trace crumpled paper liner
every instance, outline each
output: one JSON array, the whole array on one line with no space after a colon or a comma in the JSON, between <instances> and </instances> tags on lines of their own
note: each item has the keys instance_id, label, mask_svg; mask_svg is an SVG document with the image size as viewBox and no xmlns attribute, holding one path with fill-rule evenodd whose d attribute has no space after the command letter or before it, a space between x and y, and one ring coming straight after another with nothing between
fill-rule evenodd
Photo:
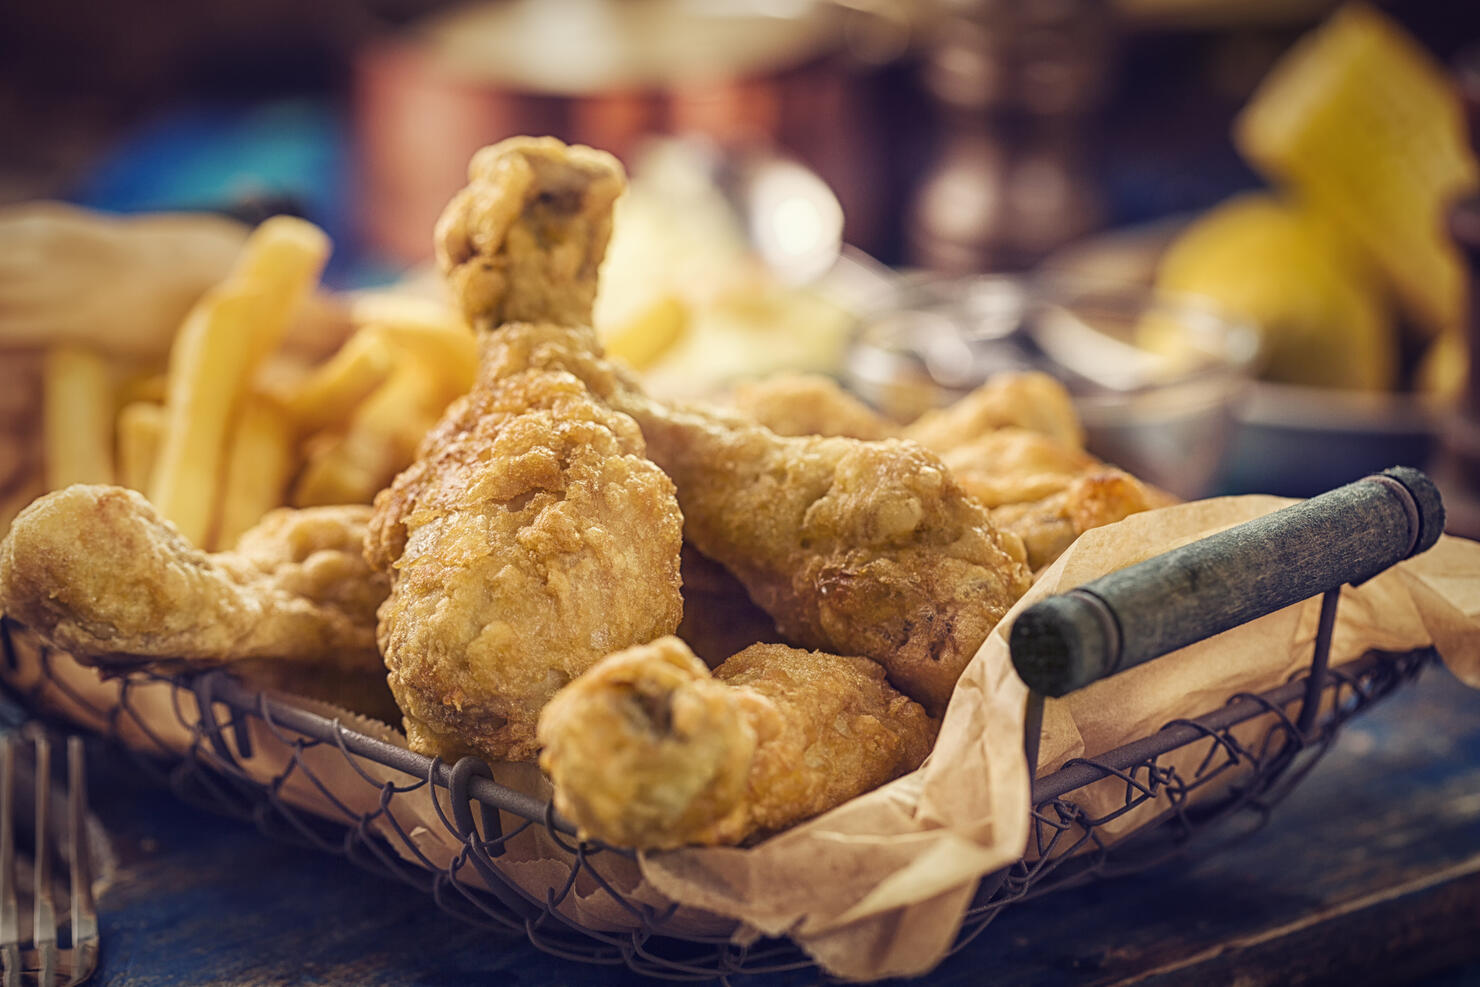
<instances>
[{"instance_id":1,"label":"crumpled paper liner","mask_svg":"<svg viewBox=\"0 0 1480 987\"><path fill-rule=\"evenodd\" d=\"M106 676L60 651L43 647L31 631L11 625L16 664L0 671L6 683L40 707L93 731L109 735L146 754L196 758L274 792L288 806L384 837L404 862L421 869L456 870L458 879L474 887L489 887L452 829L453 812L445 788L396 792L382 808L382 785L405 788L416 780L391 767L361 756L349 761L345 752L329 743L298 747L298 732L253 716L243 717L249 737L248 754L238 745L229 710L222 705L214 715L230 760L222 759L202 734L200 706L196 694L163 678ZM644 881L636 860L610 851L592 856L571 884L572 857L543 826L500 811L500 830L511 835L497 861L498 870L537 904L545 902L548 890L571 887L555 908L558 915L579 926L604 932L628 932L640 927L631 906L648 906L651 914L665 916L657 928L685 935L729 937L737 928L735 920L676 905ZM270 694L371 738L406 747L405 735L388 725L322 701L265 690ZM495 781L509 788L548 799L550 785L533 763L498 763L490 766Z\"/></svg>"},{"instance_id":2,"label":"crumpled paper liner","mask_svg":"<svg viewBox=\"0 0 1480 987\"><path fill-rule=\"evenodd\" d=\"M765 934L789 934L829 972L855 978L921 974L940 961L954 940L979 878L1022 858L1029 836L1030 785L1022 751L1026 690L1012 669L1007 632L1020 611L1043 598L1293 503L1273 497L1235 497L1189 503L1146 513L1086 533L1040 577L986 641L959 682L933 752L919 771L749 849L685 850L642 857L644 874L671 898L735 917ZM1173 718L1198 715L1220 707L1232 694L1272 689L1309 662L1320 603L1317 598L1221 634L1046 705L1039 773L1050 772L1072 757L1099 754L1153 733ZM1480 688L1480 544L1446 537L1428 552L1342 594L1332 649L1333 665L1352 660L1370 649L1404 651L1434 644L1460 679ZM1069 795L1096 816L1123 800L1124 784L1112 782ZM1123 835L1158 814L1154 802L1127 815L1106 827L1106 836ZM1199 745L1182 756L1195 762L1207 749Z\"/></svg>"},{"instance_id":3,"label":"crumpled paper liner","mask_svg":"<svg viewBox=\"0 0 1480 987\"><path fill-rule=\"evenodd\" d=\"M608 851L591 861L623 898L662 910L674 902L680 906L661 928L676 935L726 935L740 943L766 935L789 935L830 973L857 979L924 973L941 960L954 941L979 879L1019 860L1028 848L1031 780L1022 753L1026 690L1011 668L1007 633L1016 614L1039 599L1292 503L1271 497L1240 497L1190 503L1142 514L1087 533L1041 577L979 650L958 684L933 753L919 770L752 847L691 849L639 855L636 861ZM1280 684L1309 661L1320 601L1313 599L1211 638L1046 705L1039 768L1045 774L1075 756L1093 756L1154 732L1171 719L1207 713L1236 692L1261 692ZM1480 544L1447 537L1427 553L1343 593L1331 654L1335 665L1374 649L1404 651L1434 644L1459 679L1480 688ZM190 746L194 696L164 682L133 687L129 701L139 718L113 716L113 731L138 744L147 729L182 751ZM424 788L393 799L395 816L415 851L392 838L402 855L420 866L447 867L465 852ZM569 856L539 824L510 839L499 871L539 900L570 877ZM283 771L292 751L261 724L253 723L253 756L242 764L260 784L278 783L286 800L333 818L345 817L318 786ZM611 931L633 929L639 923L593 879L582 873L557 911L580 925ZM379 793L331 747L305 752L320 784L353 811L373 811ZM60 657L52 673L107 711L120 686ZM494 765L497 780L535 795L547 784L532 765ZM398 732L331 707L294 700L374 736L404 744ZM1101 783L1068 796L1093 813L1124 797L1122 785ZM1156 815L1156 804L1105 827L1110 836L1124 835ZM21 669L9 672L67 707L37 676L22 647ZM406 784L404 774L360 760L360 768L378 780ZM96 729L110 724L73 704L72 714ZM506 833L522 821L502 816ZM459 874L477 884L470 863ZM1200 758L1202 750L1171 755Z\"/></svg>"}]
</instances>

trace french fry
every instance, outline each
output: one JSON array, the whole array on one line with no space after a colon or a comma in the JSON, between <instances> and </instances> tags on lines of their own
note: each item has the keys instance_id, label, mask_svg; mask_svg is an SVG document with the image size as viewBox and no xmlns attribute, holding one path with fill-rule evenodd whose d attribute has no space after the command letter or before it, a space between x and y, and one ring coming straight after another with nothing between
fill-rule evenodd
<instances>
[{"instance_id":1,"label":"french fry","mask_svg":"<svg viewBox=\"0 0 1480 987\"><path fill-rule=\"evenodd\" d=\"M145 402L158 405L163 403L166 397L168 382L167 376L162 373L140 373L127 376L118 388L116 396L117 406L121 409L136 402Z\"/></svg>"},{"instance_id":2,"label":"french fry","mask_svg":"<svg viewBox=\"0 0 1480 987\"><path fill-rule=\"evenodd\" d=\"M403 364L365 400L356 411L344 435L326 440L309 454L290 501L297 507L368 502L411 462L422 438L435 421L446 402L441 383L418 363Z\"/></svg>"},{"instance_id":3,"label":"french fry","mask_svg":"<svg viewBox=\"0 0 1480 987\"><path fill-rule=\"evenodd\" d=\"M690 321L689 311L682 301L676 297L669 295L660 298L629 321L606 334L605 343L608 353L623 360L635 369L641 370L651 366L682 337Z\"/></svg>"},{"instance_id":4,"label":"french fry","mask_svg":"<svg viewBox=\"0 0 1480 987\"><path fill-rule=\"evenodd\" d=\"M300 387L314 371L314 366L301 356L280 349L267 356L257 368L248 387L254 392L269 396L283 406L288 396Z\"/></svg>"},{"instance_id":5,"label":"french fry","mask_svg":"<svg viewBox=\"0 0 1480 987\"><path fill-rule=\"evenodd\" d=\"M61 345L47 351L43 367L44 396L43 407L44 475L47 489L54 490L76 483L112 483L114 479L113 451L113 383L108 365L99 353L79 346Z\"/></svg>"},{"instance_id":6,"label":"french fry","mask_svg":"<svg viewBox=\"0 0 1480 987\"><path fill-rule=\"evenodd\" d=\"M163 405L141 400L128 403L120 409L117 419L117 443L119 482L126 487L142 492L147 491L166 427L167 416Z\"/></svg>"},{"instance_id":7,"label":"french fry","mask_svg":"<svg viewBox=\"0 0 1480 987\"><path fill-rule=\"evenodd\" d=\"M448 399L465 393L471 388L477 367L477 344L471 330L458 323L435 326L389 323L371 326L364 330L384 339L395 352L421 365L436 378Z\"/></svg>"},{"instance_id":8,"label":"french fry","mask_svg":"<svg viewBox=\"0 0 1480 987\"><path fill-rule=\"evenodd\" d=\"M449 305L428 298L391 291L374 291L355 295L349 302L349 316L351 323L357 326L378 325L401 325L435 329L450 325L464 325L461 316Z\"/></svg>"},{"instance_id":9,"label":"french fry","mask_svg":"<svg viewBox=\"0 0 1480 987\"><path fill-rule=\"evenodd\" d=\"M305 303L317 284L331 249L328 236L311 222L288 216L275 216L263 222L250 234L226 284L240 283L259 293L261 307L254 328L250 364L254 368L281 343L294 315Z\"/></svg>"},{"instance_id":10,"label":"french fry","mask_svg":"<svg viewBox=\"0 0 1480 987\"><path fill-rule=\"evenodd\" d=\"M205 546L219 501L226 442L240 399L261 362L281 343L295 311L313 290L329 252L328 236L310 223L289 217L272 217L250 233L230 277L199 300L178 332L170 354L167 399L168 422L160 452L149 486L149 499L194 545Z\"/></svg>"},{"instance_id":11,"label":"french fry","mask_svg":"<svg viewBox=\"0 0 1480 987\"><path fill-rule=\"evenodd\" d=\"M147 493L150 501L193 545L206 546L214 508L218 501L226 438L231 428L233 412L249 378L257 341L253 331L266 304L260 294L235 286L230 290L217 289L207 294L189 314L171 349L166 429Z\"/></svg>"},{"instance_id":12,"label":"french fry","mask_svg":"<svg viewBox=\"0 0 1480 987\"><path fill-rule=\"evenodd\" d=\"M358 296L350 304L349 314L352 323L380 335L409 358L423 362L443 381L451 395L463 394L471 387L477 366L477 344L473 332L456 312L444 304L410 295L376 293Z\"/></svg>"},{"instance_id":13,"label":"french fry","mask_svg":"<svg viewBox=\"0 0 1480 987\"><path fill-rule=\"evenodd\" d=\"M226 455L225 482L213 546L219 548L229 548L270 510L283 504L288 483L295 465L295 434L289 416L274 400L258 394L248 394L242 402Z\"/></svg>"},{"instance_id":14,"label":"french fry","mask_svg":"<svg viewBox=\"0 0 1480 987\"><path fill-rule=\"evenodd\" d=\"M389 376L394 362L392 351L383 336L360 332L350 337L332 357L313 371L286 397L287 412L300 434L310 434L348 421L359 404Z\"/></svg>"}]
</instances>

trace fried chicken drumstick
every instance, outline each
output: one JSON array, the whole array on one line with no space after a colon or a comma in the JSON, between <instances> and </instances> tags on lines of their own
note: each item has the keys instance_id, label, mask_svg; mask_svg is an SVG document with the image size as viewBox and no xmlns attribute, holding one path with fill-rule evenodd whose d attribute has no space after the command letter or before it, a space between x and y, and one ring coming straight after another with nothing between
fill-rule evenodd
<instances>
[{"instance_id":1,"label":"fried chicken drumstick","mask_svg":"<svg viewBox=\"0 0 1480 987\"><path fill-rule=\"evenodd\" d=\"M938 723L885 682L883 668L871 661L803 651L780 645L755 645L726 660L712 674L681 640L669 637L607 657L553 698L540 720L541 765L555 783L555 805L587 836L625 847L666 848L690 844L735 844L754 834L776 831L828 809L917 767L932 746Z\"/></svg>"},{"instance_id":2,"label":"fried chicken drumstick","mask_svg":"<svg viewBox=\"0 0 1480 987\"><path fill-rule=\"evenodd\" d=\"M391 594L379 612L379 642L412 748L450 758L470 752L491 760L533 759L537 716L554 692L608 653L673 632L680 620L679 567L681 520L671 481L646 456L637 423L592 395L581 379L531 355L533 351L587 337L598 264L610 231L612 203L623 186L618 164L602 152L525 139L480 152L470 167L475 183L455 200L438 229L438 247L450 282L477 317L471 320L480 335L480 369L471 393L454 404L423 442L416 461L376 498L365 554L374 567L391 575Z\"/></svg>"},{"instance_id":3,"label":"fried chicken drumstick","mask_svg":"<svg viewBox=\"0 0 1480 987\"><path fill-rule=\"evenodd\" d=\"M820 651L868 657L884 665L895 686L938 716L943 710L964 667L1008 608L1027 588L1031 579L1019 540L1001 535L982 506L966 494L937 456L915 443L898 440L867 442L844 438L778 436L759 425L710 411L670 408L647 402L633 412L643 427L650 455L674 478L685 520L685 533L701 552L725 565L772 618L786 639Z\"/></svg>"},{"instance_id":4,"label":"fried chicken drumstick","mask_svg":"<svg viewBox=\"0 0 1480 987\"><path fill-rule=\"evenodd\" d=\"M360 552L370 509L360 506L276 510L243 535L233 551L209 554L195 548L140 495L122 487L75 485L39 498L17 516L0 549L0 609L60 648L98 665L176 664L210 666L249 658L381 674L375 639L375 610L388 592L387 579L370 571Z\"/></svg>"},{"instance_id":5,"label":"fried chicken drumstick","mask_svg":"<svg viewBox=\"0 0 1480 987\"><path fill-rule=\"evenodd\" d=\"M525 175L559 174L558 190L533 198L542 216L571 203L610 202L604 191L621 178L614 160L549 140L514 139L480 151L470 170L471 184L451 202L438 227L439 256L469 321L489 332L481 387L495 374L573 374L610 408L637 421L649 455L676 484L685 534L699 550L735 574L788 638L812 648L871 658L885 665L894 684L935 713L943 709L961 671L990 630L1031 581L1018 539L998 533L983 508L962 490L936 456L911 442L780 436L744 418L704 408L670 406L646 396L623 370L605 360L595 333L584 318L595 284L585 280L605 244L610 221L591 218L579 226L520 219L531 191L549 180ZM563 293L550 282L527 288L522 280L539 275L539 264L505 257L515 243L547 253L551 277L574 277L575 289ZM536 319L550 298L579 298L580 312L564 305L546 321L497 326L504 318ZM608 173L596 161L610 161Z\"/></svg>"}]
</instances>

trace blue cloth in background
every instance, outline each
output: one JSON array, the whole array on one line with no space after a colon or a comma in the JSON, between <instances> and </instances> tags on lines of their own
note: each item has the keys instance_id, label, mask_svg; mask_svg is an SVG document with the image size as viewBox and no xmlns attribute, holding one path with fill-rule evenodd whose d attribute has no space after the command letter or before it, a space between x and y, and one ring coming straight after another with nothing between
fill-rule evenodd
<instances>
[{"instance_id":1,"label":"blue cloth in background","mask_svg":"<svg viewBox=\"0 0 1480 987\"><path fill-rule=\"evenodd\" d=\"M179 106L137 130L106 155L67 198L81 205L112 212L203 210L227 212L252 222L281 211L303 216L327 230L336 247L325 278L332 287L349 289L393 280L398 269L362 240L359 228L351 127L343 108L328 98L299 97L267 102L212 102ZM1226 141L1203 148L1183 149L1174 155L1123 148L1108 149L1100 171L1107 226L1117 227L1207 208L1233 192L1259 183Z\"/></svg>"},{"instance_id":2,"label":"blue cloth in background","mask_svg":"<svg viewBox=\"0 0 1480 987\"><path fill-rule=\"evenodd\" d=\"M336 245L324 278L331 287L350 288L386 282L397 273L363 244L356 228L354 187L348 123L341 109L328 100L303 98L252 104L201 104L176 108L141 128L107 154L67 198L89 208L122 213L175 210L227 212L251 223L282 212L303 216L325 230Z\"/></svg>"}]
</instances>

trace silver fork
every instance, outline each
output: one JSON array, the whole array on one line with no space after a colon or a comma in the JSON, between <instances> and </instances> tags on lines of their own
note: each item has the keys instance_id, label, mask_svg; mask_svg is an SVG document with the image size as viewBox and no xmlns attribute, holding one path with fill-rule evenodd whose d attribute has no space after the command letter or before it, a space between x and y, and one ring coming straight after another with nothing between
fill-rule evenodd
<instances>
[{"instance_id":1,"label":"silver fork","mask_svg":"<svg viewBox=\"0 0 1480 987\"><path fill-rule=\"evenodd\" d=\"M35 734L34 843L31 891L33 903L30 940L23 942L16 854L16 816L21 809L17 796L17 744L24 742L13 733L0 738L0 967L3 971L3 987L71 987L82 983L94 972L98 957L98 923L92 892L90 860L85 827L87 809L83 746L80 736L67 738L68 788L66 798L70 919L66 946L60 944L52 870L53 848L49 845L59 828L52 822L51 741L39 730Z\"/></svg>"}]
</instances>

